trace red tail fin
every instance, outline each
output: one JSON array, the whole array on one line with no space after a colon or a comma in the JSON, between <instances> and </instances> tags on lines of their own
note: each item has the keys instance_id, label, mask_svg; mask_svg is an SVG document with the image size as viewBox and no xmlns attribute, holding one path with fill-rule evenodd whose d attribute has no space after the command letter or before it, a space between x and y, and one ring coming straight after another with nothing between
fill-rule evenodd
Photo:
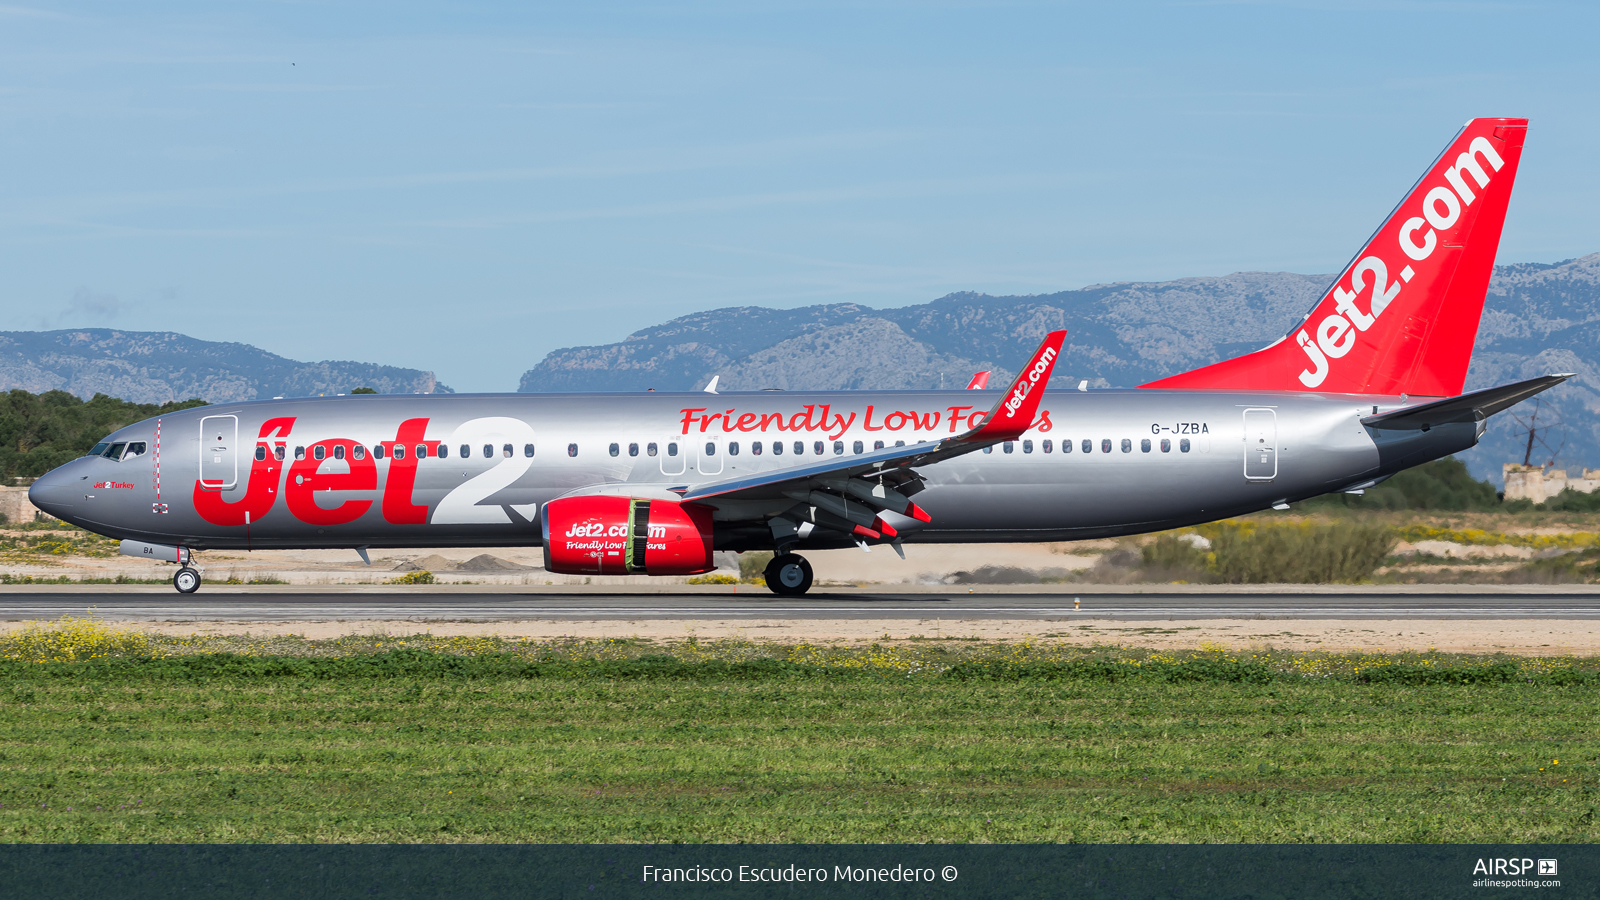
<instances>
[{"instance_id":1,"label":"red tail fin","mask_svg":"<svg viewBox=\"0 0 1600 900\"><path fill-rule=\"evenodd\" d=\"M1456 396L1462 389L1526 132L1527 119L1473 119L1461 131L1340 276L1305 321L1279 342L1254 353L1146 384L1144 388L1178 390L1272 390Z\"/></svg>"}]
</instances>

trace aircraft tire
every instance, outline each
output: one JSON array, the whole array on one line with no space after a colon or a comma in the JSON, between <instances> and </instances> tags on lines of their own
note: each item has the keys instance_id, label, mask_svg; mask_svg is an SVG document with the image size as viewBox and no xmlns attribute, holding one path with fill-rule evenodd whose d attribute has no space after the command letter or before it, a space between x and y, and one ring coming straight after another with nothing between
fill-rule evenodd
<instances>
[{"instance_id":1,"label":"aircraft tire","mask_svg":"<svg viewBox=\"0 0 1600 900\"><path fill-rule=\"evenodd\" d=\"M813 569L807 560L797 554L784 554L774 557L766 568L764 574L765 581L770 590L779 595L790 596L806 594L813 582Z\"/></svg>"},{"instance_id":2,"label":"aircraft tire","mask_svg":"<svg viewBox=\"0 0 1600 900\"><path fill-rule=\"evenodd\" d=\"M191 594L198 590L201 584L201 577L198 571L185 565L173 577L173 585L180 593Z\"/></svg>"}]
</instances>

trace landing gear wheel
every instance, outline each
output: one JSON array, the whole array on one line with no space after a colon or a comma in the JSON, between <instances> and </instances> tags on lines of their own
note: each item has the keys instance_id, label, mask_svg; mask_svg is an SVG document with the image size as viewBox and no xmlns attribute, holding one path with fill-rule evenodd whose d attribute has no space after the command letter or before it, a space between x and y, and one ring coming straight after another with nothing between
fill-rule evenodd
<instances>
[{"instance_id":1,"label":"landing gear wheel","mask_svg":"<svg viewBox=\"0 0 1600 900\"><path fill-rule=\"evenodd\" d=\"M813 573L811 565L803 557L793 554L783 554L773 558L765 570L764 575L767 586L775 593L781 595L802 595L808 591L813 581Z\"/></svg>"},{"instance_id":2,"label":"landing gear wheel","mask_svg":"<svg viewBox=\"0 0 1600 900\"><path fill-rule=\"evenodd\" d=\"M185 565L175 575L173 579L174 586L180 593L187 594L196 592L201 584L201 578L198 571Z\"/></svg>"}]
</instances>

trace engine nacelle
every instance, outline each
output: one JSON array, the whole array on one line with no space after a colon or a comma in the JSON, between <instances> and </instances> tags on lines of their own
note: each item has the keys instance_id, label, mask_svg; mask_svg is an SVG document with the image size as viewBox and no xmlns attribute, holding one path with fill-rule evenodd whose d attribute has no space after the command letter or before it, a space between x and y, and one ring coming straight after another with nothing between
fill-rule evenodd
<instances>
[{"instance_id":1,"label":"engine nacelle","mask_svg":"<svg viewBox=\"0 0 1600 900\"><path fill-rule=\"evenodd\" d=\"M647 500L613 496L580 496L554 500L543 507L541 519L546 570L563 574L602 575L636 574L665 575L696 574L713 570L712 511L706 507L666 500Z\"/></svg>"}]
</instances>

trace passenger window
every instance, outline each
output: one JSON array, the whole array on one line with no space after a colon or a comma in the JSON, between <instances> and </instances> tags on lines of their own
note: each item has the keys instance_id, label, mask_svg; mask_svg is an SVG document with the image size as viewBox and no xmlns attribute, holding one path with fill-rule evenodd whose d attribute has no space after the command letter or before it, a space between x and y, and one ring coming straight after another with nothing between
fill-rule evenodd
<instances>
[{"instance_id":1,"label":"passenger window","mask_svg":"<svg viewBox=\"0 0 1600 900\"><path fill-rule=\"evenodd\" d=\"M800 441L795 441L793 444L793 451L795 456L803 455L804 451L804 444Z\"/></svg>"},{"instance_id":2,"label":"passenger window","mask_svg":"<svg viewBox=\"0 0 1600 900\"><path fill-rule=\"evenodd\" d=\"M846 449L843 441L834 441L833 448L834 455L842 455Z\"/></svg>"},{"instance_id":3,"label":"passenger window","mask_svg":"<svg viewBox=\"0 0 1600 900\"><path fill-rule=\"evenodd\" d=\"M679 448L677 442L669 442L667 446L667 455L670 457L677 457ZM575 449L575 445L571 446Z\"/></svg>"},{"instance_id":4,"label":"passenger window","mask_svg":"<svg viewBox=\"0 0 1600 900\"><path fill-rule=\"evenodd\" d=\"M1010 454L1014 452L1013 441L1005 441L1003 444L1003 453Z\"/></svg>"},{"instance_id":5,"label":"passenger window","mask_svg":"<svg viewBox=\"0 0 1600 900\"><path fill-rule=\"evenodd\" d=\"M373 455L375 459L384 459L386 455L386 448L382 443L373 446Z\"/></svg>"},{"instance_id":6,"label":"passenger window","mask_svg":"<svg viewBox=\"0 0 1600 900\"><path fill-rule=\"evenodd\" d=\"M729 443L728 450L729 455L734 456L739 454L740 447L739 442L735 441Z\"/></svg>"},{"instance_id":7,"label":"passenger window","mask_svg":"<svg viewBox=\"0 0 1600 900\"><path fill-rule=\"evenodd\" d=\"M1152 450L1151 440L1147 439L1142 439L1140 447L1141 452L1148 453Z\"/></svg>"},{"instance_id":8,"label":"passenger window","mask_svg":"<svg viewBox=\"0 0 1600 900\"><path fill-rule=\"evenodd\" d=\"M772 445L772 450L774 455L782 455L784 451L784 444L780 441L774 441Z\"/></svg>"},{"instance_id":9,"label":"passenger window","mask_svg":"<svg viewBox=\"0 0 1600 900\"><path fill-rule=\"evenodd\" d=\"M1033 451L1033 440L1024 440L1022 443L1022 451L1026 454L1031 454Z\"/></svg>"},{"instance_id":10,"label":"passenger window","mask_svg":"<svg viewBox=\"0 0 1600 900\"><path fill-rule=\"evenodd\" d=\"M323 445L319 444L313 446L313 456L315 460L323 460L326 455L326 449Z\"/></svg>"},{"instance_id":11,"label":"passenger window","mask_svg":"<svg viewBox=\"0 0 1600 900\"><path fill-rule=\"evenodd\" d=\"M1161 439L1160 446L1161 452L1166 453L1170 452L1171 448L1171 443L1170 439Z\"/></svg>"},{"instance_id":12,"label":"passenger window","mask_svg":"<svg viewBox=\"0 0 1600 900\"><path fill-rule=\"evenodd\" d=\"M1042 442L1042 452L1048 454L1052 452L1053 447L1051 439L1044 439Z\"/></svg>"},{"instance_id":13,"label":"passenger window","mask_svg":"<svg viewBox=\"0 0 1600 900\"><path fill-rule=\"evenodd\" d=\"M1091 453L1094 445L1090 439L1083 439L1081 443L1081 451L1084 453Z\"/></svg>"},{"instance_id":14,"label":"passenger window","mask_svg":"<svg viewBox=\"0 0 1600 900\"><path fill-rule=\"evenodd\" d=\"M416 458L419 460L428 458L428 452L426 444L419 444L415 446Z\"/></svg>"},{"instance_id":15,"label":"passenger window","mask_svg":"<svg viewBox=\"0 0 1600 900\"><path fill-rule=\"evenodd\" d=\"M853 444L853 453L860 454L864 452L864 443L861 441L855 441Z\"/></svg>"},{"instance_id":16,"label":"passenger window","mask_svg":"<svg viewBox=\"0 0 1600 900\"><path fill-rule=\"evenodd\" d=\"M1128 453L1132 452L1132 441L1129 439L1121 439L1121 451L1124 453Z\"/></svg>"},{"instance_id":17,"label":"passenger window","mask_svg":"<svg viewBox=\"0 0 1600 900\"><path fill-rule=\"evenodd\" d=\"M716 452L716 446L714 442L707 442L704 447L704 455L707 457L715 456Z\"/></svg>"},{"instance_id":18,"label":"passenger window","mask_svg":"<svg viewBox=\"0 0 1600 900\"><path fill-rule=\"evenodd\" d=\"M398 444L394 444L392 450L392 458L397 460L404 459L406 455L406 449L404 445Z\"/></svg>"},{"instance_id":19,"label":"passenger window","mask_svg":"<svg viewBox=\"0 0 1600 900\"><path fill-rule=\"evenodd\" d=\"M1109 439L1103 439L1101 443L1101 451L1104 453L1112 453L1112 441Z\"/></svg>"},{"instance_id":20,"label":"passenger window","mask_svg":"<svg viewBox=\"0 0 1600 900\"><path fill-rule=\"evenodd\" d=\"M338 460L343 460L345 457L345 447L342 445L336 445L334 448L334 458Z\"/></svg>"},{"instance_id":21,"label":"passenger window","mask_svg":"<svg viewBox=\"0 0 1600 900\"><path fill-rule=\"evenodd\" d=\"M509 458L513 457L514 453L513 445L508 443L502 446L502 458Z\"/></svg>"},{"instance_id":22,"label":"passenger window","mask_svg":"<svg viewBox=\"0 0 1600 900\"><path fill-rule=\"evenodd\" d=\"M575 443L569 443L567 450L569 457L576 457L578 454L578 445Z\"/></svg>"},{"instance_id":23,"label":"passenger window","mask_svg":"<svg viewBox=\"0 0 1600 900\"><path fill-rule=\"evenodd\" d=\"M484 444L482 447L482 455L484 459L492 458L493 454L493 446L489 444Z\"/></svg>"},{"instance_id":24,"label":"passenger window","mask_svg":"<svg viewBox=\"0 0 1600 900\"><path fill-rule=\"evenodd\" d=\"M894 443L896 447L902 447L907 443L903 440L898 440Z\"/></svg>"},{"instance_id":25,"label":"passenger window","mask_svg":"<svg viewBox=\"0 0 1600 900\"><path fill-rule=\"evenodd\" d=\"M286 448L284 445L280 444L274 448L274 456L276 460L281 461L285 459L286 453Z\"/></svg>"},{"instance_id":26,"label":"passenger window","mask_svg":"<svg viewBox=\"0 0 1600 900\"><path fill-rule=\"evenodd\" d=\"M126 443L113 443L105 452L105 457L115 461L120 459L124 450L126 447Z\"/></svg>"},{"instance_id":27,"label":"passenger window","mask_svg":"<svg viewBox=\"0 0 1600 900\"><path fill-rule=\"evenodd\" d=\"M611 457L618 457L620 454L620 445L614 442L609 444L608 448L608 452Z\"/></svg>"},{"instance_id":28,"label":"passenger window","mask_svg":"<svg viewBox=\"0 0 1600 900\"><path fill-rule=\"evenodd\" d=\"M265 461L266 457L266 448L262 445L257 445L255 452L255 459L258 461Z\"/></svg>"},{"instance_id":29,"label":"passenger window","mask_svg":"<svg viewBox=\"0 0 1600 900\"><path fill-rule=\"evenodd\" d=\"M305 449L303 446L296 446L294 453L295 460L303 460L306 458Z\"/></svg>"},{"instance_id":30,"label":"passenger window","mask_svg":"<svg viewBox=\"0 0 1600 900\"><path fill-rule=\"evenodd\" d=\"M462 459L465 460L469 459L471 455L471 451L470 446L466 444L462 444L459 448L459 454Z\"/></svg>"},{"instance_id":31,"label":"passenger window","mask_svg":"<svg viewBox=\"0 0 1600 900\"><path fill-rule=\"evenodd\" d=\"M145 442L130 442L128 446L123 458L128 459L144 454L146 451L146 446Z\"/></svg>"},{"instance_id":32,"label":"passenger window","mask_svg":"<svg viewBox=\"0 0 1600 900\"><path fill-rule=\"evenodd\" d=\"M1181 440L1179 446L1180 452L1185 453L1190 452L1190 440L1186 438Z\"/></svg>"},{"instance_id":33,"label":"passenger window","mask_svg":"<svg viewBox=\"0 0 1600 900\"><path fill-rule=\"evenodd\" d=\"M352 447L353 458L357 460L361 460L365 458L366 452L364 445L357 444Z\"/></svg>"},{"instance_id":34,"label":"passenger window","mask_svg":"<svg viewBox=\"0 0 1600 900\"><path fill-rule=\"evenodd\" d=\"M813 451L815 455L822 455L824 452L824 442L820 441L815 441L813 445Z\"/></svg>"},{"instance_id":35,"label":"passenger window","mask_svg":"<svg viewBox=\"0 0 1600 900\"><path fill-rule=\"evenodd\" d=\"M440 442L435 452L435 456L438 458L448 458L448 446Z\"/></svg>"},{"instance_id":36,"label":"passenger window","mask_svg":"<svg viewBox=\"0 0 1600 900\"><path fill-rule=\"evenodd\" d=\"M751 450L752 454L758 456L763 454L763 444L759 441L753 441L752 443Z\"/></svg>"},{"instance_id":37,"label":"passenger window","mask_svg":"<svg viewBox=\"0 0 1600 900\"><path fill-rule=\"evenodd\" d=\"M982 450L983 453L988 454L992 454L994 449L993 445L988 445L990 446L985 446Z\"/></svg>"},{"instance_id":38,"label":"passenger window","mask_svg":"<svg viewBox=\"0 0 1600 900\"><path fill-rule=\"evenodd\" d=\"M535 455L535 445L532 443L525 443L523 450L524 458L533 458Z\"/></svg>"},{"instance_id":39,"label":"passenger window","mask_svg":"<svg viewBox=\"0 0 1600 900\"><path fill-rule=\"evenodd\" d=\"M882 440L878 440L874 442L874 450L880 450L884 449L885 445Z\"/></svg>"},{"instance_id":40,"label":"passenger window","mask_svg":"<svg viewBox=\"0 0 1600 900\"><path fill-rule=\"evenodd\" d=\"M651 442L647 444L646 449L647 456L654 457L658 455L658 447L656 443Z\"/></svg>"},{"instance_id":41,"label":"passenger window","mask_svg":"<svg viewBox=\"0 0 1600 900\"><path fill-rule=\"evenodd\" d=\"M628 446L628 455L631 457L637 457L639 454L639 445L636 443L630 443Z\"/></svg>"}]
</instances>

